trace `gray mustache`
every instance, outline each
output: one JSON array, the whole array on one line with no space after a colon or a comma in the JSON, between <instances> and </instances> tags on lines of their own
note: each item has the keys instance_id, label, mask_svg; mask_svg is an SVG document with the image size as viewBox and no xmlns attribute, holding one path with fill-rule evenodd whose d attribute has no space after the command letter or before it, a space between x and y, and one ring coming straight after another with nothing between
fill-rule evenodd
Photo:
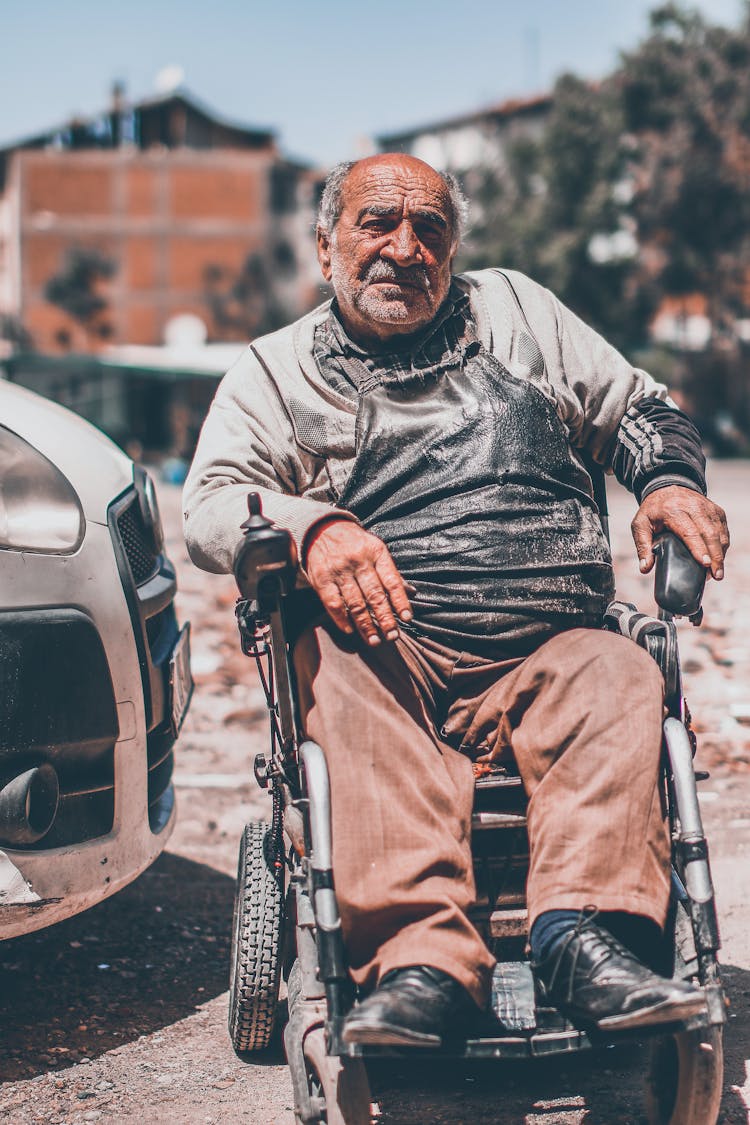
<instances>
[{"instance_id":1,"label":"gray mustache","mask_svg":"<svg viewBox=\"0 0 750 1125\"><path fill-rule=\"evenodd\" d=\"M368 269L363 280L368 283L388 281L414 285L426 290L430 289L429 278L425 268L418 265L400 268L384 260L376 260Z\"/></svg>"}]
</instances>

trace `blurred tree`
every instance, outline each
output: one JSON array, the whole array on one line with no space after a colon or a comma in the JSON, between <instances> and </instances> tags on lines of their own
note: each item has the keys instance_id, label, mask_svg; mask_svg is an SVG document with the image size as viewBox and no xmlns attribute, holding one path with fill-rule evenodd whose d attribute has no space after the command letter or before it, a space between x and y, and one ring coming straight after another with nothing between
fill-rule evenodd
<instances>
[{"instance_id":1,"label":"blurred tree","mask_svg":"<svg viewBox=\"0 0 750 1125\"><path fill-rule=\"evenodd\" d=\"M523 270L554 290L565 302L619 346L630 349L644 345L653 316L665 299L701 295L713 330L707 352L682 356L686 387L700 410L727 410L750 423L750 390L745 373L750 325L750 2L746 0L742 24L734 29L710 25L695 12L672 2L653 11L648 35L635 50L623 55L617 72L596 87L567 74L557 82L547 125L539 141L526 139L512 144L497 167L487 170L475 194L478 214L463 261L471 267L501 264Z\"/></svg>"},{"instance_id":2,"label":"blurred tree","mask_svg":"<svg viewBox=\"0 0 750 1125\"><path fill-rule=\"evenodd\" d=\"M747 24L737 31L708 25L696 14L671 3L651 14L652 34L635 53L625 55L619 76L625 125L633 139L632 165L635 187L632 205L640 246L654 251L645 257L662 292L671 295L700 292L706 297L717 343L733 341L735 320L746 312L746 278L750 257L750 37Z\"/></svg>"},{"instance_id":3,"label":"blurred tree","mask_svg":"<svg viewBox=\"0 0 750 1125\"><path fill-rule=\"evenodd\" d=\"M0 312L0 340L6 341L10 344L12 351L30 351L34 343L30 334L17 317Z\"/></svg>"},{"instance_id":4,"label":"blurred tree","mask_svg":"<svg viewBox=\"0 0 750 1125\"><path fill-rule=\"evenodd\" d=\"M465 263L471 268L500 264L529 273L620 345L640 335L647 310L646 294L630 284L636 251L622 200L623 180L629 153L623 141L623 123L619 92L611 81L595 87L571 75L564 75L556 84L550 116L541 140L524 138L508 146L504 166L487 170L476 196L478 215L465 249Z\"/></svg>"},{"instance_id":5,"label":"blurred tree","mask_svg":"<svg viewBox=\"0 0 750 1125\"><path fill-rule=\"evenodd\" d=\"M213 264L207 265L203 271L204 297L217 331L222 338L252 339L260 335L278 329L288 322L289 317L276 292L274 277L264 256L256 252L248 254L239 272L235 276L224 267Z\"/></svg>"},{"instance_id":6,"label":"blurred tree","mask_svg":"<svg viewBox=\"0 0 750 1125\"><path fill-rule=\"evenodd\" d=\"M99 291L99 283L112 277L116 271L116 262L98 249L74 247L67 252L61 272L48 280L44 289L46 299L64 311L83 327L88 334L94 334L104 340L112 335L112 325L102 317L109 304L106 299Z\"/></svg>"},{"instance_id":7,"label":"blurred tree","mask_svg":"<svg viewBox=\"0 0 750 1125\"><path fill-rule=\"evenodd\" d=\"M651 13L651 34L636 51L625 55L618 76L625 124L632 141L631 168L634 190L631 208L640 247L639 281L657 288L659 297L684 298L698 293L705 302L712 338L703 354L685 354L686 389L699 416L718 416L726 410L746 426L750 419L746 350L740 326L750 318L750 5L746 5L743 23L737 30L709 25L696 13L671 2Z\"/></svg>"}]
</instances>

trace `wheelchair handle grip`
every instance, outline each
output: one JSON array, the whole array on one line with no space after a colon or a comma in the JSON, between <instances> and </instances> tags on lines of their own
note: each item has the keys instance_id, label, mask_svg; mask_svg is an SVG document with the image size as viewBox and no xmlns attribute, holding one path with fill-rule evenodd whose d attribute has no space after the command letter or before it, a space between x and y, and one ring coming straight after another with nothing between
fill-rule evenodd
<instances>
[{"instance_id":1,"label":"wheelchair handle grip","mask_svg":"<svg viewBox=\"0 0 750 1125\"><path fill-rule=\"evenodd\" d=\"M696 617L701 611L701 602L706 579L706 568L696 561L683 541L672 532L664 531L656 537L653 548L656 559L654 597L660 608L676 616Z\"/></svg>"},{"instance_id":2,"label":"wheelchair handle grip","mask_svg":"<svg viewBox=\"0 0 750 1125\"><path fill-rule=\"evenodd\" d=\"M241 597L249 601L261 603L275 600L279 595L287 593L294 585L297 567L297 555L295 543L289 531L275 525L263 515L260 495L253 491L247 497L249 516L242 525L243 536L235 553L233 565L234 575Z\"/></svg>"}]
</instances>

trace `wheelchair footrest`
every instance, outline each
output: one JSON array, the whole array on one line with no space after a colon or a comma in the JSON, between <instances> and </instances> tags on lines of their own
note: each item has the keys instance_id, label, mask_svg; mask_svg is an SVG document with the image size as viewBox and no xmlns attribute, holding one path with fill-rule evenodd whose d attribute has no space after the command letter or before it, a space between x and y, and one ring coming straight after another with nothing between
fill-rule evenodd
<instances>
[{"instance_id":1,"label":"wheelchair footrest","mask_svg":"<svg viewBox=\"0 0 750 1125\"><path fill-rule=\"evenodd\" d=\"M537 1026L534 982L530 965L522 961L497 962L492 979L491 1005L494 1015L508 1032L522 1032L533 1031Z\"/></svg>"}]
</instances>

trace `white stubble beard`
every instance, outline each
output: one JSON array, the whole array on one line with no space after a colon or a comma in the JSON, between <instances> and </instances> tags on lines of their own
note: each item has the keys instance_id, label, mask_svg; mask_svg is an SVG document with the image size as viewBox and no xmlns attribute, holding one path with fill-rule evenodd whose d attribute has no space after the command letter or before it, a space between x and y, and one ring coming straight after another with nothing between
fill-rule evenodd
<instances>
[{"instance_id":1,"label":"white stubble beard","mask_svg":"<svg viewBox=\"0 0 750 1125\"><path fill-rule=\"evenodd\" d=\"M395 300L384 297L379 288L368 281L368 276L373 268L377 271L377 261L368 269L368 273L358 287L352 284L338 267L338 256L333 252L331 259L331 281L335 293L344 295L347 301L362 315L376 323L387 324L402 324L410 319L414 314L413 308L409 306L403 298ZM424 271L425 293L429 295L431 288L426 271ZM421 326L416 324L415 329Z\"/></svg>"}]
</instances>

